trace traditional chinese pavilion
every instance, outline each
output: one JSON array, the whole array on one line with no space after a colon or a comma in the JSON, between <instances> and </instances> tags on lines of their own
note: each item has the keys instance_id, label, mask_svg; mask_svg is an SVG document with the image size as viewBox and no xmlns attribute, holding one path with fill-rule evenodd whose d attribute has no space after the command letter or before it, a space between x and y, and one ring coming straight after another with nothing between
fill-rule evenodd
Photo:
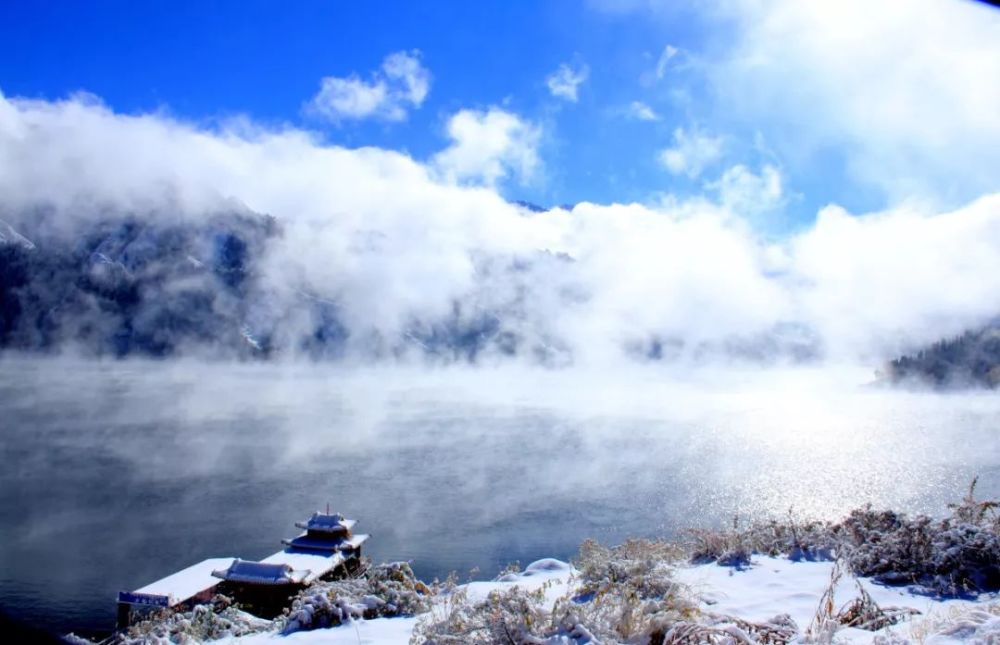
<instances>
[{"instance_id":1,"label":"traditional chinese pavilion","mask_svg":"<svg viewBox=\"0 0 1000 645\"><path fill-rule=\"evenodd\" d=\"M281 541L291 550L320 553L340 553L346 562L352 560L360 561L362 544L370 537L364 534L354 535L352 530L357 521L348 519L337 513L332 514L316 512L307 522L296 522L296 526L306 531L294 538Z\"/></svg>"},{"instance_id":2,"label":"traditional chinese pavilion","mask_svg":"<svg viewBox=\"0 0 1000 645\"><path fill-rule=\"evenodd\" d=\"M120 592L119 597L119 627L127 627L133 620L133 612L144 609L143 614L152 609L185 609L195 604L209 602L216 592L234 597L240 604L263 617L279 613L289 598L303 588L320 579L331 579L360 573L364 569L360 549L370 536L351 533L356 521L347 519L342 514L316 512L308 520L296 522L295 526L304 530L300 536L282 541L286 548L259 561L250 561L237 558L212 558L132 592Z\"/></svg>"}]
</instances>

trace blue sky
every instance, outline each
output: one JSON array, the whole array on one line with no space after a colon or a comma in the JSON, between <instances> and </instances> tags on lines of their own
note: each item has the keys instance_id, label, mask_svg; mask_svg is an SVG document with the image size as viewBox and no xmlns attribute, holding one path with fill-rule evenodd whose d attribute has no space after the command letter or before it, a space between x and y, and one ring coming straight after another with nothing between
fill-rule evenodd
<instances>
[{"instance_id":1,"label":"blue sky","mask_svg":"<svg viewBox=\"0 0 1000 645\"><path fill-rule=\"evenodd\" d=\"M664 196L721 195L726 170L739 166L737 177L780 180L780 197L758 215L765 228L784 231L808 224L823 205L834 201L855 213L876 210L913 196L955 206L992 187L957 168L952 178L943 171L928 179L921 167L902 189L889 185L918 165L920 154L941 156L940 145L897 160L900 168L887 168L880 160L925 134L904 129L885 138L875 152L864 141L869 124L877 141L887 129L850 106L839 111L836 100L864 100L868 80L833 75L828 86L813 85L844 59L847 65L894 72L896 46L906 52L928 43L914 30L901 29L892 7L863 14L892 47L805 53L797 69L796 35L829 22L829 16L793 15L787 30L772 37L786 49L762 50L763 26L780 22L781 3L762 8L755 3L663 3L623 0L520 2L485 0L474 2L125 2L5 2L0 9L0 90L7 96L56 100L82 90L94 94L118 113L162 111L180 119L209 124L241 115L276 128L286 125L317 131L331 144L396 149L425 161L448 144L448 120L461 110L500 109L535 127L538 162L532 172L497 180L504 196L548 205L581 202L655 202ZM406 104L405 118L327 119L306 108L325 78L355 78L373 83L386 57L397 52L412 54L429 76L428 92L418 105ZM967 37L962 25L976 23L984 42L997 33L995 11L961 0L930 2L945 19L955 18L955 30L943 35ZM562 66L584 76L573 101L552 92L547 81ZM977 127L974 122L943 145L947 154L960 154ZM678 128L692 145L672 168L663 160L666 149L679 149ZM920 96L919 75L890 98L904 102ZM762 54L776 62L742 73L740 64ZM869 179L869 161L888 176ZM921 119L960 119L943 111ZM810 122L810 102L824 103ZM704 163L691 160L708 146ZM958 52L973 59L976 49Z\"/></svg>"}]
</instances>

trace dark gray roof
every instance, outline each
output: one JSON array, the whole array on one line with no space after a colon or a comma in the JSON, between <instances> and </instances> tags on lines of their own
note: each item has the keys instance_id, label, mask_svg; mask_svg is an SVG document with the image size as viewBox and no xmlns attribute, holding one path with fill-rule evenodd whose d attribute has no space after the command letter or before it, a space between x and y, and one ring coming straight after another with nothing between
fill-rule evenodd
<instances>
[{"instance_id":1,"label":"dark gray roof","mask_svg":"<svg viewBox=\"0 0 1000 645\"><path fill-rule=\"evenodd\" d=\"M347 537L326 538L308 534L304 534L292 539L281 540L283 543L293 549L298 549L310 551L326 551L331 552L354 549L359 547L370 537L364 534Z\"/></svg>"}]
</instances>

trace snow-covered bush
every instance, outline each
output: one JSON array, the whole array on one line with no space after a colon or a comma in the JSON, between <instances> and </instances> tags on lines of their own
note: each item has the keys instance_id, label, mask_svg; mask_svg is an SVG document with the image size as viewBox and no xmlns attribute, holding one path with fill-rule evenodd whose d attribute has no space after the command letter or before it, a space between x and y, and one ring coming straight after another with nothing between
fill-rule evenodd
<instances>
[{"instance_id":1,"label":"snow-covered bush","mask_svg":"<svg viewBox=\"0 0 1000 645\"><path fill-rule=\"evenodd\" d=\"M1000 517L996 515L997 502L975 500L973 482L968 494L960 503L950 505L951 515L942 519L935 519L922 515L911 517L892 511L878 511L866 506L855 510L839 522L799 521L791 517L782 521L759 522L741 528L735 521L732 529L723 531L699 530L689 532L688 548L693 562L717 561L721 564L740 564L748 561L751 553L770 555L787 555L794 558L825 559L842 558L852 573L889 584L911 584L931 593L950 596L1000 590Z\"/></svg>"},{"instance_id":2,"label":"snow-covered bush","mask_svg":"<svg viewBox=\"0 0 1000 645\"><path fill-rule=\"evenodd\" d=\"M497 643L519 645L539 642L539 635L546 630L550 622L550 614L544 607L544 590L527 591L518 585L508 589L493 591L481 602L470 602L462 590L454 589L445 593L456 594L449 598L441 611L434 612L415 628L411 643L418 645L491 645Z\"/></svg>"},{"instance_id":3,"label":"snow-covered bush","mask_svg":"<svg viewBox=\"0 0 1000 645\"><path fill-rule=\"evenodd\" d=\"M596 595L626 589L642 599L663 598L681 589L673 579L674 565L682 559L683 550L673 542L631 539L616 547L605 547L593 540L586 540L581 546L574 564L580 572L580 593Z\"/></svg>"},{"instance_id":4,"label":"snow-covered bush","mask_svg":"<svg viewBox=\"0 0 1000 645\"><path fill-rule=\"evenodd\" d=\"M617 547L605 547L593 541L584 542L575 563L578 575L568 586L569 591L553 603L546 595L546 588L529 591L518 586L490 593L483 601L470 602L461 587L446 591L438 597L446 599L447 607L433 610L428 618L418 624L411 641L412 645L481 645L497 643L512 645L661 645L669 643L787 643L798 631L787 615L765 623L754 623L701 610L693 593L673 578L674 566L686 554L677 544L663 541L631 540ZM507 574L500 579L516 583L518 576Z\"/></svg>"},{"instance_id":5,"label":"snow-covered bush","mask_svg":"<svg viewBox=\"0 0 1000 645\"><path fill-rule=\"evenodd\" d=\"M274 621L284 633L332 626L360 618L367 619L424 613L430 609L432 591L417 579L408 563L396 562L373 566L365 577L317 583L302 591L295 597L286 613Z\"/></svg>"},{"instance_id":6,"label":"snow-covered bush","mask_svg":"<svg viewBox=\"0 0 1000 645\"><path fill-rule=\"evenodd\" d=\"M1000 642L1000 603L993 602L977 606L953 607L946 611L934 613L923 619L915 622L911 628L912 635L917 642L932 644L938 642L953 642L957 640L978 643L993 643Z\"/></svg>"},{"instance_id":7,"label":"snow-covered bush","mask_svg":"<svg viewBox=\"0 0 1000 645\"><path fill-rule=\"evenodd\" d=\"M854 573L890 584L914 584L936 594L953 595L1000 590L1000 536L992 522L973 523L957 521L953 518L934 520L922 515L911 518L893 513L863 509L852 512L850 516L835 527L842 540L842 549L845 560Z\"/></svg>"},{"instance_id":8,"label":"snow-covered bush","mask_svg":"<svg viewBox=\"0 0 1000 645\"><path fill-rule=\"evenodd\" d=\"M687 538L684 543L689 552L691 561L697 564L715 562L725 566L743 566L749 564L751 554L775 556L784 555L795 559L818 560L833 559L838 541L829 522L799 520L790 514L786 519L751 523L742 527L736 517L730 530L693 529L686 532Z\"/></svg>"},{"instance_id":9,"label":"snow-covered bush","mask_svg":"<svg viewBox=\"0 0 1000 645\"><path fill-rule=\"evenodd\" d=\"M675 566L688 555L681 545L669 541L630 540L621 545L609 548L588 540L583 544L575 564L580 572L580 579L575 596L553 610L557 614L562 609L561 626L570 623L585 630L595 642L608 643L651 644L693 642L731 642L733 629L747 630L751 623L736 628L737 619L706 613L700 609L694 593L674 579ZM768 634L786 634L787 628L757 625L746 633ZM783 640L750 640L746 642L787 642ZM793 628L788 635L796 633Z\"/></svg>"},{"instance_id":10,"label":"snow-covered bush","mask_svg":"<svg viewBox=\"0 0 1000 645\"><path fill-rule=\"evenodd\" d=\"M386 616L403 615L415 615L429 610L433 591L425 584L416 578L409 564L404 561L373 566L366 576L368 593L384 602L378 611L378 615Z\"/></svg>"},{"instance_id":11,"label":"snow-covered bush","mask_svg":"<svg viewBox=\"0 0 1000 645\"><path fill-rule=\"evenodd\" d=\"M267 631L272 627L271 621L264 620L242 611L232 605L231 599L223 596L216 596L211 605L197 605L191 611L166 613L162 616L136 624L120 635L119 642L123 645L158 644L193 644L210 640L237 637Z\"/></svg>"}]
</instances>

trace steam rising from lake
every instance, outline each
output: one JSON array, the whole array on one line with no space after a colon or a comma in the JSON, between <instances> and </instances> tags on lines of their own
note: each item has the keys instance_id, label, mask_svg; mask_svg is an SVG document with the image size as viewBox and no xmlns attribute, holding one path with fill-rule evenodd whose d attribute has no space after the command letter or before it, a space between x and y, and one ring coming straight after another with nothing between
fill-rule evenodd
<instances>
[{"instance_id":1,"label":"steam rising from lake","mask_svg":"<svg viewBox=\"0 0 1000 645\"><path fill-rule=\"evenodd\" d=\"M490 575L507 561L570 556L586 536L612 542L639 535L671 535L686 527L794 513L832 519L863 503L939 514L978 473L983 497L1000 493L996 431L1000 399L987 392L939 395L864 387L869 372L853 368L671 371L651 366L605 371L522 368L339 368L326 365L234 365L176 362L47 360L7 357L0 360L0 418L4 419L0 484L0 563L7 578L0 584L0 606L71 629L107 627L112 622L113 595L209 556L264 557L295 531L291 523L326 504L360 519L375 559L412 559L419 574L431 576L478 566Z\"/></svg>"}]
</instances>

